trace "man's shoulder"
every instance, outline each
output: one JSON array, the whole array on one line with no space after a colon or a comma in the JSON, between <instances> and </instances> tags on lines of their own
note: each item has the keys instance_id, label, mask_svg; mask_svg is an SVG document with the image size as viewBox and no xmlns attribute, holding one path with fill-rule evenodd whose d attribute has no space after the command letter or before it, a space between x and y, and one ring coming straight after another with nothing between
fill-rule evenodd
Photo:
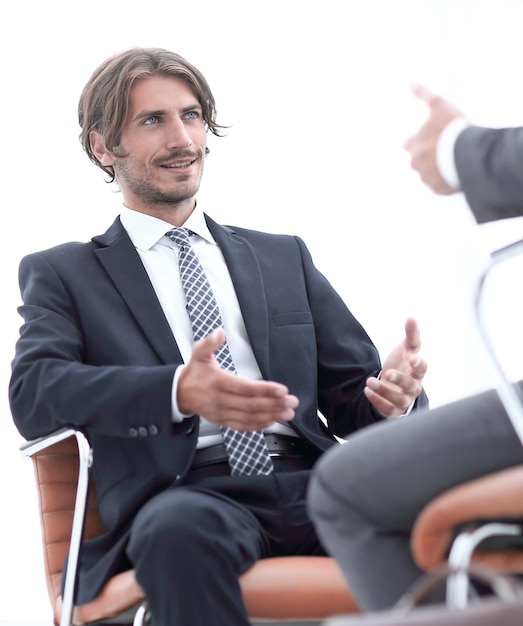
<instances>
[{"instance_id":1,"label":"man's shoulder","mask_svg":"<svg viewBox=\"0 0 523 626\"><path fill-rule=\"evenodd\" d=\"M32 252L26 255L28 257L38 256L50 259L53 258L58 258L81 253L86 250L93 247L92 241L85 242L77 241L71 241L62 243L43 249Z\"/></svg>"},{"instance_id":2,"label":"man's shoulder","mask_svg":"<svg viewBox=\"0 0 523 626\"><path fill-rule=\"evenodd\" d=\"M95 249L109 245L115 241L120 237L127 234L117 218L105 233L93 237L89 240L83 241L71 241L65 242L27 254L25 258L38 257L42 257L49 261L58 261L67 262L72 259L92 254Z\"/></svg>"}]
</instances>

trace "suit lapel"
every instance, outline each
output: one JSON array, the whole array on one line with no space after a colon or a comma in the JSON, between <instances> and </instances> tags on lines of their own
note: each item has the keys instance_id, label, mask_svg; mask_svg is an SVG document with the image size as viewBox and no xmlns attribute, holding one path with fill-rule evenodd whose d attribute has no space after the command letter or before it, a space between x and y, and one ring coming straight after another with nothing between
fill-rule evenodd
<instances>
[{"instance_id":1,"label":"suit lapel","mask_svg":"<svg viewBox=\"0 0 523 626\"><path fill-rule=\"evenodd\" d=\"M175 340L140 258L121 223L118 217L108 231L103 235L93 238L94 242L100 246L95 253L127 305L130 311L162 363L182 362L182 358Z\"/></svg>"},{"instance_id":2,"label":"suit lapel","mask_svg":"<svg viewBox=\"0 0 523 626\"><path fill-rule=\"evenodd\" d=\"M121 223L118 217L106 233L92 239L99 247L95 253L127 305L130 311L162 363L170 363L183 362L180 352L140 258ZM265 288L257 258L249 242L235 234L233 229L221 226L206 215L206 221L213 236L221 249L235 288L251 346L261 372L266 379L269 375L268 311L265 296Z\"/></svg>"},{"instance_id":3,"label":"suit lapel","mask_svg":"<svg viewBox=\"0 0 523 626\"><path fill-rule=\"evenodd\" d=\"M260 268L254 251L248 241L238 236L232 228L219 225L206 215L205 217L210 231L221 249L235 288L251 346L261 372L265 378L269 378L268 310L265 295L265 289Z\"/></svg>"}]
</instances>

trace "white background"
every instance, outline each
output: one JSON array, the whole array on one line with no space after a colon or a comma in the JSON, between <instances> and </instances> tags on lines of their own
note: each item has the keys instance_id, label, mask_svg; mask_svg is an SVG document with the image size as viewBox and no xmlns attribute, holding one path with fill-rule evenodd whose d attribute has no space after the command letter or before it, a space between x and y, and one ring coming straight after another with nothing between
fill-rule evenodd
<instances>
[{"instance_id":1,"label":"white background","mask_svg":"<svg viewBox=\"0 0 523 626\"><path fill-rule=\"evenodd\" d=\"M434 407L491 385L494 381L474 329L471 313L472 284L490 249L523 236L521 219L477 227L462 197L440 198L430 194L411 170L402 143L423 121L427 111L408 91L409 82L419 81L449 97L477 122L492 126L519 125L523 122L523 82L521 78L523 3L516 0L303 0L165 2L32 0L6 3L0 12L2 184L2 277L1 376L7 390L10 364L19 327L17 269L21 255L69 240L85 240L104 231L119 211L120 199L80 149L76 115L78 95L93 69L109 55L134 45L167 47L184 55L207 76L217 100L219 121L232 127L224 139L210 138L211 153L199 199L217 221L303 236L321 270L325 272L372 337L383 357L402 338L404 319L413 314L421 323L425 356L431 365L425 385ZM31 465L17 452L22 440L12 425L6 392L0 424L1 501L0 536L0 620L49 620L50 613L41 561L40 535Z\"/></svg>"}]
</instances>

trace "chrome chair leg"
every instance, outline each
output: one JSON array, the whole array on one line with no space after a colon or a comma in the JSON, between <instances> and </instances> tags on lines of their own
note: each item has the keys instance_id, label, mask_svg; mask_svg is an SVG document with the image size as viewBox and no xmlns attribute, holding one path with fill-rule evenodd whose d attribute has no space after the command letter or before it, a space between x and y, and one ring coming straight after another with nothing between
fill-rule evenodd
<instances>
[{"instance_id":1,"label":"chrome chair leg","mask_svg":"<svg viewBox=\"0 0 523 626\"><path fill-rule=\"evenodd\" d=\"M133 626L144 626L149 623L148 618L148 613L147 604L143 603L138 609L135 615L133 622Z\"/></svg>"},{"instance_id":2,"label":"chrome chair leg","mask_svg":"<svg viewBox=\"0 0 523 626\"><path fill-rule=\"evenodd\" d=\"M454 609L464 609L468 602L470 587L468 568L473 554L477 547L486 539L493 536L520 536L523 530L520 524L495 523L486 524L472 531L466 531L460 534L453 542L448 559L448 563L450 571L447 581L446 595L447 605Z\"/></svg>"}]
</instances>

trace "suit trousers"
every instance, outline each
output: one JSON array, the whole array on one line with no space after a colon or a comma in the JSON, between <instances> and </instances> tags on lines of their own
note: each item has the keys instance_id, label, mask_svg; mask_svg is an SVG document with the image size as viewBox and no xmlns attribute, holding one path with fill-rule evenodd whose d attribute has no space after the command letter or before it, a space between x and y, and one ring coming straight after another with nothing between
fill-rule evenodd
<instances>
[{"instance_id":1,"label":"suit trousers","mask_svg":"<svg viewBox=\"0 0 523 626\"><path fill-rule=\"evenodd\" d=\"M359 431L340 447L329 451L318 461L310 485L310 513L321 541L329 553L336 557L358 603L363 610L380 610L392 605L421 575L410 554L410 534L417 515L426 504L443 491L464 482L523 462L523 448L495 392L489 391L428 411L421 411L396 421L392 420Z\"/></svg>"},{"instance_id":2,"label":"suit trousers","mask_svg":"<svg viewBox=\"0 0 523 626\"><path fill-rule=\"evenodd\" d=\"M169 489L155 496L142 507L133 523L127 553L135 569L137 580L144 590L150 607L154 626L249 626L249 621L237 579L259 559L272 556L326 554L319 542L307 512L306 499L310 469L294 471L292 463L288 466L276 459L274 474L266 476L230 476L226 462L189 472L187 484Z\"/></svg>"}]
</instances>

